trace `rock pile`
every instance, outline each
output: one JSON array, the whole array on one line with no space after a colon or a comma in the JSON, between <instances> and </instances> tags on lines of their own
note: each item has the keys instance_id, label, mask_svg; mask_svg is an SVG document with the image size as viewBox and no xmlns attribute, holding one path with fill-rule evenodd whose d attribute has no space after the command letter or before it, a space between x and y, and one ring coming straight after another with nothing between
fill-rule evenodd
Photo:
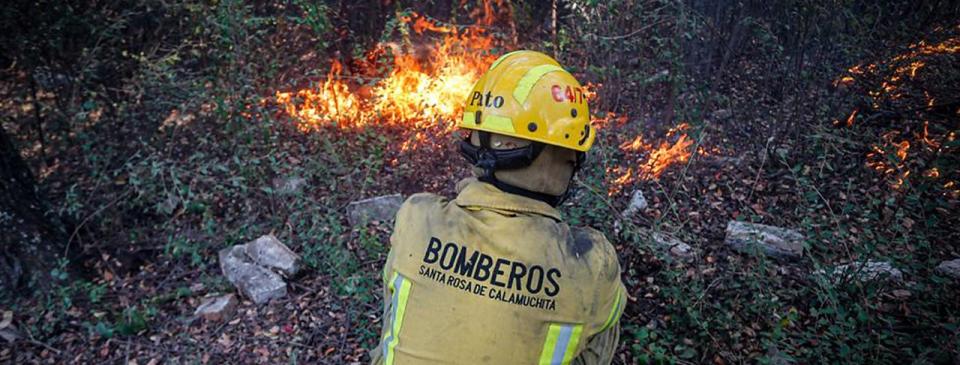
<instances>
[{"instance_id":1,"label":"rock pile","mask_svg":"<svg viewBox=\"0 0 960 365\"><path fill-rule=\"evenodd\" d=\"M287 286L281 274L289 277L297 273L299 267L300 257L272 235L266 235L248 243L225 248L219 252L220 266L225 277L246 297L259 305L273 299L285 296L287 291Z\"/></svg>"}]
</instances>

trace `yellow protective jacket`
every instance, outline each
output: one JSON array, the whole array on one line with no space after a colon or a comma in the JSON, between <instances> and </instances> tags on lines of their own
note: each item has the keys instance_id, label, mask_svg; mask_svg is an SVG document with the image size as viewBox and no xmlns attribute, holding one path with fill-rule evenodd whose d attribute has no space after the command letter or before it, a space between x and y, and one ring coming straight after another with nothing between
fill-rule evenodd
<instances>
[{"instance_id":1,"label":"yellow protective jacket","mask_svg":"<svg viewBox=\"0 0 960 365\"><path fill-rule=\"evenodd\" d=\"M436 195L423 193L411 196L399 210L391 240L392 246L383 271L385 301L381 342L371 354L373 364L610 364L618 339L620 316L626 303L626 297L615 250L599 231L588 228L571 228L563 222L557 210L541 201L503 192L491 185L471 179L461 182L459 195L451 201Z\"/></svg>"}]
</instances>

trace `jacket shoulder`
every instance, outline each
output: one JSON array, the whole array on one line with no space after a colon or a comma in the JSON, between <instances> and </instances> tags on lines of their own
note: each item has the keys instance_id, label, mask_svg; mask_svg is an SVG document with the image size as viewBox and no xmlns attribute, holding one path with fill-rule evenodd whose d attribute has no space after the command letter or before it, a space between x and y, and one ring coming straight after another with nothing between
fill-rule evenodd
<instances>
[{"instance_id":1,"label":"jacket shoulder","mask_svg":"<svg viewBox=\"0 0 960 365\"><path fill-rule=\"evenodd\" d=\"M572 240L569 248L572 253L576 255L582 255L591 253L596 250L606 258L616 258L614 249L612 245L606 238L602 232L587 226L571 227L571 232Z\"/></svg>"},{"instance_id":2,"label":"jacket shoulder","mask_svg":"<svg viewBox=\"0 0 960 365\"><path fill-rule=\"evenodd\" d=\"M439 195L428 193L418 193L410 196L401 204L395 215L393 230L390 240L392 248L410 241L410 235L415 235L423 232L415 227L424 227L423 223L425 219L429 219L430 212L436 211L438 207L442 205L445 199Z\"/></svg>"},{"instance_id":3,"label":"jacket shoulder","mask_svg":"<svg viewBox=\"0 0 960 365\"><path fill-rule=\"evenodd\" d=\"M591 267L595 288L592 309L589 315L590 331L591 335L607 330L617 323L625 305L625 289L620 277L620 267L618 257L615 248L600 231L589 227L576 227L571 229L571 235L574 239L574 245L583 246L590 245L591 249L583 257Z\"/></svg>"},{"instance_id":4,"label":"jacket shoulder","mask_svg":"<svg viewBox=\"0 0 960 365\"><path fill-rule=\"evenodd\" d=\"M436 207L446 202L446 198L432 193L416 193L407 198L401 205L398 214L398 219L406 214Z\"/></svg>"},{"instance_id":5,"label":"jacket shoulder","mask_svg":"<svg viewBox=\"0 0 960 365\"><path fill-rule=\"evenodd\" d=\"M618 258L615 248L607 239L602 232L587 226L571 227L571 239L568 243L568 251L578 257L583 257L589 261L591 266L598 268L599 279L606 281L619 281L620 269Z\"/></svg>"},{"instance_id":6,"label":"jacket shoulder","mask_svg":"<svg viewBox=\"0 0 960 365\"><path fill-rule=\"evenodd\" d=\"M442 202L446 200L445 198L439 195L425 192L420 192L422 193L417 193L410 196L404 201L403 206L415 206L429 204L434 204Z\"/></svg>"},{"instance_id":7,"label":"jacket shoulder","mask_svg":"<svg viewBox=\"0 0 960 365\"><path fill-rule=\"evenodd\" d=\"M411 219L418 217L424 217L424 213L435 209L445 204L447 199L438 195L430 193L417 193L408 197L401 205L396 215L396 224L397 228L401 227L407 224L411 223Z\"/></svg>"}]
</instances>

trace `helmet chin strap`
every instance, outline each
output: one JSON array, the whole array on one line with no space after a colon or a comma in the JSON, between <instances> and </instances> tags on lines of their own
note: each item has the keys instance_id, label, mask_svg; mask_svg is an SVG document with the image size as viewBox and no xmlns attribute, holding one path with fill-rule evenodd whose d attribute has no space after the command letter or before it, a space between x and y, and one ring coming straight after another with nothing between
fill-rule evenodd
<instances>
[{"instance_id":1,"label":"helmet chin strap","mask_svg":"<svg viewBox=\"0 0 960 365\"><path fill-rule=\"evenodd\" d=\"M493 185L502 191L542 201L554 207L558 206L573 194L573 178L579 169L585 156L584 152L577 152L577 160L565 190L561 195L552 195L522 188L499 180L495 175L498 163L498 152L490 146L491 134L485 131L477 131L480 142L480 146L475 154L467 153L465 144L469 144L469 140L461 143L461 152L477 167L483 169L483 173L477 180ZM526 166L517 166L520 168L528 166L543 150L544 144L536 141L526 148L531 148Z\"/></svg>"}]
</instances>

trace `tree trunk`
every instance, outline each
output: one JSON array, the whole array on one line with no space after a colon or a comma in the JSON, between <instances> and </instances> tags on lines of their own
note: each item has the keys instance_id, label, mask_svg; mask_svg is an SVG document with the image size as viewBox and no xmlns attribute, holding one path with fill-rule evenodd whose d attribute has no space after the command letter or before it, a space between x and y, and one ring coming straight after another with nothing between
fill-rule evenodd
<instances>
[{"instance_id":1,"label":"tree trunk","mask_svg":"<svg viewBox=\"0 0 960 365\"><path fill-rule=\"evenodd\" d=\"M559 57L560 48L559 50L558 25L558 17L557 0L553 0L551 8L552 12L551 17L551 25L553 44L553 56L555 59Z\"/></svg>"},{"instance_id":2,"label":"tree trunk","mask_svg":"<svg viewBox=\"0 0 960 365\"><path fill-rule=\"evenodd\" d=\"M0 299L12 299L26 294L28 289L45 288L50 282L49 277L63 251L66 235L58 219L48 216L44 197L37 188L32 174L4 129L0 126Z\"/></svg>"}]
</instances>

